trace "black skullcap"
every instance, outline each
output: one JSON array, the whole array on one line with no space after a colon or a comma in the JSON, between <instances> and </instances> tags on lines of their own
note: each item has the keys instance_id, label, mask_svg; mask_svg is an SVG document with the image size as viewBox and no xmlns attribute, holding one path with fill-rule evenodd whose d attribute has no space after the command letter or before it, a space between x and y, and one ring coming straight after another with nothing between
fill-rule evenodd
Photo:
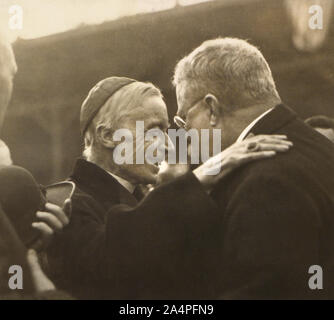
<instances>
[{"instance_id":1,"label":"black skullcap","mask_svg":"<svg viewBox=\"0 0 334 320\"><path fill-rule=\"evenodd\" d=\"M101 108L112 95L125 86L134 82L136 82L136 80L124 77L109 77L97 83L90 91L88 95L84 101L81 107L80 120L80 130L83 137L88 127Z\"/></svg>"}]
</instances>

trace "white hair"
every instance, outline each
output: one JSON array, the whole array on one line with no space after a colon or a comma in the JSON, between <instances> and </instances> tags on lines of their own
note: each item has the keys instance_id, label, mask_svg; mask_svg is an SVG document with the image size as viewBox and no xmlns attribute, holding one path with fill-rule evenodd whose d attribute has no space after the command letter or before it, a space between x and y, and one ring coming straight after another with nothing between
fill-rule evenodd
<instances>
[{"instance_id":1,"label":"white hair","mask_svg":"<svg viewBox=\"0 0 334 320\"><path fill-rule=\"evenodd\" d=\"M277 92L270 68L264 57L258 49L244 40L233 38L220 38L206 41L188 55L179 61L175 69L173 83L176 86L183 82L192 87L198 92L215 94L219 98L227 104L231 106L242 106L246 104L264 102L270 99L274 99L280 102L280 98Z\"/></svg>"},{"instance_id":2,"label":"white hair","mask_svg":"<svg viewBox=\"0 0 334 320\"><path fill-rule=\"evenodd\" d=\"M118 130L122 119L128 116L128 111L142 103L144 99L153 96L157 96L162 97L160 90L150 83L146 83L137 81L125 86L112 95L102 107L92 121L86 131L84 138L84 148L83 155L87 160L91 161L94 154L94 146L96 143L96 128L101 125L109 129L114 130Z\"/></svg>"}]
</instances>

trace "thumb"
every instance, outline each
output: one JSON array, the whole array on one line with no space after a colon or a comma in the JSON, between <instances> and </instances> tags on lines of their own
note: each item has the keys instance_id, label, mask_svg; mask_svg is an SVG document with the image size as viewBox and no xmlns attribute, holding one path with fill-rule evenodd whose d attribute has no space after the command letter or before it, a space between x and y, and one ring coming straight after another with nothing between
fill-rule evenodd
<instances>
[{"instance_id":1,"label":"thumb","mask_svg":"<svg viewBox=\"0 0 334 320\"><path fill-rule=\"evenodd\" d=\"M245 139L247 139L251 138L255 136L253 133L249 133L246 137Z\"/></svg>"},{"instance_id":2,"label":"thumb","mask_svg":"<svg viewBox=\"0 0 334 320\"><path fill-rule=\"evenodd\" d=\"M63 209L68 218L70 219L72 211L72 202L70 198L69 198L65 200L64 203Z\"/></svg>"},{"instance_id":3,"label":"thumb","mask_svg":"<svg viewBox=\"0 0 334 320\"><path fill-rule=\"evenodd\" d=\"M40 266L38 261L38 257L36 251L33 249L29 249L27 253L27 258L29 266L31 270L36 270L40 269Z\"/></svg>"}]
</instances>

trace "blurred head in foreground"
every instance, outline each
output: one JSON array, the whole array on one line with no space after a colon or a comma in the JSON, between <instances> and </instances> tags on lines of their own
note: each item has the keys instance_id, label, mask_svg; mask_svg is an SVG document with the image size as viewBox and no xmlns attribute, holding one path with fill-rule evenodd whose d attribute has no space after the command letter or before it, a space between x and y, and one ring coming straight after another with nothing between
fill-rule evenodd
<instances>
[{"instance_id":1,"label":"blurred head in foreground","mask_svg":"<svg viewBox=\"0 0 334 320\"><path fill-rule=\"evenodd\" d=\"M318 116L313 116L305 120L305 124L306 123L333 142L334 142L334 119L326 116L320 115L316 115Z\"/></svg>"},{"instance_id":2,"label":"blurred head in foreground","mask_svg":"<svg viewBox=\"0 0 334 320\"><path fill-rule=\"evenodd\" d=\"M14 294L20 295L24 290L24 294L31 294L33 291L33 286L32 281L30 276L30 272L28 272L26 256L26 249L6 215L0 207L0 299L20 298ZM8 282L10 277L9 270L11 266L20 266L24 272L23 281L23 290L11 290Z\"/></svg>"},{"instance_id":3,"label":"blurred head in foreground","mask_svg":"<svg viewBox=\"0 0 334 320\"><path fill-rule=\"evenodd\" d=\"M13 51L11 46L8 40L4 34L0 31L0 130L2 127L6 111L11 97L13 86L13 80L15 75L17 71L17 67Z\"/></svg>"}]
</instances>

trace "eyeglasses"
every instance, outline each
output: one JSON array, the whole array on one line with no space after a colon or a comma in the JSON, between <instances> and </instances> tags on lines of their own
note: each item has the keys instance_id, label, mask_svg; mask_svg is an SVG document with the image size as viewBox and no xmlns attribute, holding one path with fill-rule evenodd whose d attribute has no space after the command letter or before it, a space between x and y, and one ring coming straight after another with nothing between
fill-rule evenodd
<instances>
[{"instance_id":1,"label":"eyeglasses","mask_svg":"<svg viewBox=\"0 0 334 320\"><path fill-rule=\"evenodd\" d=\"M186 126L186 121L181 118L181 117L176 115L173 119L175 124L176 124L178 128L183 128L183 130Z\"/></svg>"},{"instance_id":2,"label":"eyeglasses","mask_svg":"<svg viewBox=\"0 0 334 320\"><path fill-rule=\"evenodd\" d=\"M186 129L186 121L182 118L181 117L176 115L173 119L175 124L180 128ZM192 107L189 108L187 112L187 113L197 105L197 103L203 99L203 97L201 97L201 98L197 100L193 103Z\"/></svg>"}]
</instances>

